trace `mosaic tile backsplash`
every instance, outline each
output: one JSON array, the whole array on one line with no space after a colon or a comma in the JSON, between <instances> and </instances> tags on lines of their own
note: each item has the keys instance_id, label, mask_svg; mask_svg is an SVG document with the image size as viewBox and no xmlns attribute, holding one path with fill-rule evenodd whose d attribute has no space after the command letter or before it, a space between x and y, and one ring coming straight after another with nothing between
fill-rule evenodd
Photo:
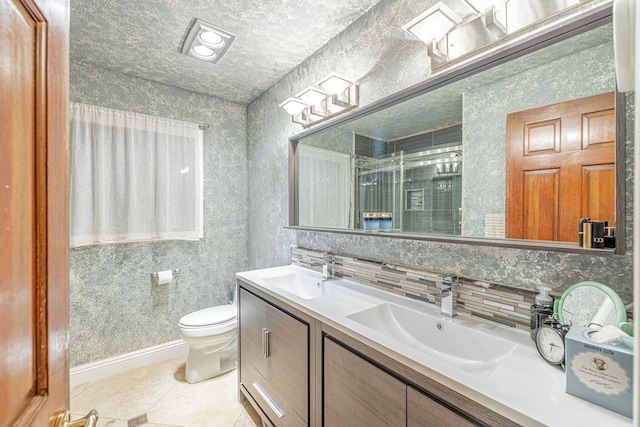
<instances>
[{"instance_id":1,"label":"mosaic tile backsplash","mask_svg":"<svg viewBox=\"0 0 640 427\"><path fill-rule=\"evenodd\" d=\"M530 332L530 307L534 302L536 292L529 290L489 283L462 277L456 277L454 283L454 295L457 312L480 318ZM439 301L434 301L432 295L441 293L442 283L442 274L420 269L337 254L332 254L334 261L334 275L351 279L360 283L408 297L439 305ZM324 262L324 253L294 246L291 250L291 263L303 267L321 271L322 267L317 264Z\"/></svg>"}]
</instances>

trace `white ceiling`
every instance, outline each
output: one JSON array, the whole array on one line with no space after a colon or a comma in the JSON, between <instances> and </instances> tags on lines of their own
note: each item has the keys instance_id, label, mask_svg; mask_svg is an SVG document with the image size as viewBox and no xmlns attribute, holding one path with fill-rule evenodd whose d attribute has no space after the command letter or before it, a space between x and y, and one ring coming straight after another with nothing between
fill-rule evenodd
<instances>
[{"instance_id":1,"label":"white ceiling","mask_svg":"<svg viewBox=\"0 0 640 427\"><path fill-rule=\"evenodd\" d=\"M243 103L249 103L283 77L380 0L130 0L71 0L71 60L162 83ZM179 53L180 43L189 24L196 17L232 33L237 37L224 57L215 65Z\"/></svg>"}]
</instances>

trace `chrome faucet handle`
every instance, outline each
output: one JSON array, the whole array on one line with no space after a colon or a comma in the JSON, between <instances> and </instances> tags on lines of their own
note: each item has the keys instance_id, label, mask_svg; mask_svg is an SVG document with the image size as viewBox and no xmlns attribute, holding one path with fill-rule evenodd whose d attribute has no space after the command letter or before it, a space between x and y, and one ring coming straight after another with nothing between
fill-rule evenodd
<instances>
[{"instance_id":1,"label":"chrome faucet handle","mask_svg":"<svg viewBox=\"0 0 640 427\"><path fill-rule=\"evenodd\" d=\"M324 261L322 273L322 278L323 280L327 280L332 278L334 273L333 268L334 263L335 261L335 257L330 252L326 252L323 257Z\"/></svg>"},{"instance_id":2,"label":"chrome faucet handle","mask_svg":"<svg viewBox=\"0 0 640 427\"><path fill-rule=\"evenodd\" d=\"M440 277L442 281L441 291L443 295L441 298L441 314L449 317L453 317L457 315L457 313L455 309L456 301L455 301L453 285L457 278L456 276L448 275L444 275Z\"/></svg>"},{"instance_id":3,"label":"chrome faucet handle","mask_svg":"<svg viewBox=\"0 0 640 427\"><path fill-rule=\"evenodd\" d=\"M449 291L448 295L445 297L441 299L441 314L449 317L453 317L457 315L457 314L454 309L453 296L453 292Z\"/></svg>"}]
</instances>

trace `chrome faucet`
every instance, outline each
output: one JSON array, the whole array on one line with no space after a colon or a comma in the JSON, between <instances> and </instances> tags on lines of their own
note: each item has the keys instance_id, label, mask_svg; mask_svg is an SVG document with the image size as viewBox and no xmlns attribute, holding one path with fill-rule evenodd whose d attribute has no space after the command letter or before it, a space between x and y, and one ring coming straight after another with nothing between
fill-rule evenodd
<instances>
[{"instance_id":1,"label":"chrome faucet","mask_svg":"<svg viewBox=\"0 0 640 427\"><path fill-rule=\"evenodd\" d=\"M335 260L334 256L330 253L326 253L324 257L324 261L322 275L322 280L326 280L330 279L334 277L334 264Z\"/></svg>"},{"instance_id":2,"label":"chrome faucet","mask_svg":"<svg viewBox=\"0 0 640 427\"><path fill-rule=\"evenodd\" d=\"M333 268L335 260L334 256L330 253L325 253L323 257L323 261L314 262L307 265L311 267L322 266L322 280L328 280L334 277L334 270Z\"/></svg>"},{"instance_id":3,"label":"chrome faucet","mask_svg":"<svg viewBox=\"0 0 640 427\"><path fill-rule=\"evenodd\" d=\"M454 294L453 283L456 278L455 276L450 276L446 275L441 277L442 281L442 285L441 289L443 294L440 299L441 299L441 314L449 317L453 317L457 315L455 308Z\"/></svg>"}]
</instances>

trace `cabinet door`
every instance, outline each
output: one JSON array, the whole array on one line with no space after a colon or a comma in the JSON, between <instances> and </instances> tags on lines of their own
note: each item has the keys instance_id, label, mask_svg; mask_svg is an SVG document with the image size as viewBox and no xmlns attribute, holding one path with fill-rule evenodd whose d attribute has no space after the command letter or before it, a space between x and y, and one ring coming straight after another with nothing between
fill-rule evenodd
<instances>
[{"instance_id":1,"label":"cabinet door","mask_svg":"<svg viewBox=\"0 0 640 427\"><path fill-rule=\"evenodd\" d=\"M387 427L406 426L406 385L402 382L333 341L325 337L324 342L324 425L332 427L374 426Z\"/></svg>"},{"instance_id":2,"label":"cabinet door","mask_svg":"<svg viewBox=\"0 0 640 427\"><path fill-rule=\"evenodd\" d=\"M266 357L266 370L265 375L266 379L277 394L286 400L288 408L294 411L308 423L309 401L309 361L308 326L278 309L267 304Z\"/></svg>"},{"instance_id":3,"label":"cabinet door","mask_svg":"<svg viewBox=\"0 0 640 427\"><path fill-rule=\"evenodd\" d=\"M480 425L471 422L457 413L439 404L439 403L409 386L407 389L407 427L470 427Z\"/></svg>"},{"instance_id":4,"label":"cabinet door","mask_svg":"<svg viewBox=\"0 0 640 427\"><path fill-rule=\"evenodd\" d=\"M264 375L266 364L266 359L263 353L263 331L266 327L266 303L257 297L241 288L239 294L240 298L239 307L240 329L240 350L243 357L252 364L257 371Z\"/></svg>"},{"instance_id":5,"label":"cabinet door","mask_svg":"<svg viewBox=\"0 0 640 427\"><path fill-rule=\"evenodd\" d=\"M240 382L267 415L272 423L279 427L308 426L309 412L309 348L308 325L300 321L241 288L240 295Z\"/></svg>"}]
</instances>

